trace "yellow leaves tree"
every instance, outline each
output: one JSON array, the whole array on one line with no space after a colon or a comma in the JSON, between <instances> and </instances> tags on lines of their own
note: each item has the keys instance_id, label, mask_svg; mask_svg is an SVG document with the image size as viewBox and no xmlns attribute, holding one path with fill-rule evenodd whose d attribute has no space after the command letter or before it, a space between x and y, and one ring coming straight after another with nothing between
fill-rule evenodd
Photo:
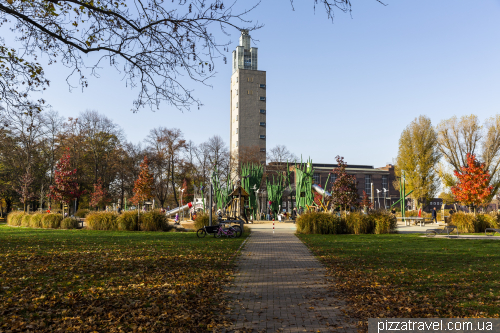
<instances>
[{"instance_id":1,"label":"yellow leaves tree","mask_svg":"<svg viewBox=\"0 0 500 333\"><path fill-rule=\"evenodd\" d=\"M436 167L441 158L441 154L438 148L437 134L432 125L430 118L422 115L413 120L404 130L401 135L399 142L399 149L395 167L395 172L397 177L401 177L404 169L406 181L406 188L408 192L413 190L411 197L417 201L420 207L435 196L439 188L439 178ZM399 189L399 183L395 181L395 187Z\"/></svg>"}]
</instances>

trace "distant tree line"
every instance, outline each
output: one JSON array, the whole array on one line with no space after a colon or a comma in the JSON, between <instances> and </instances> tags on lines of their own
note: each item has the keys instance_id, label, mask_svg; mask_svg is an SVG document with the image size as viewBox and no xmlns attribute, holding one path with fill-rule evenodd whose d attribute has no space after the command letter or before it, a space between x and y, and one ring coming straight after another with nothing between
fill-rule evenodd
<instances>
[{"instance_id":1,"label":"distant tree line","mask_svg":"<svg viewBox=\"0 0 500 333\"><path fill-rule=\"evenodd\" d=\"M161 207L175 207L180 204L179 189L184 186L183 203L192 200L196 188L209 184L212 173L216 164L219 180L238 175L241 164L249 162L259 163L259 147L249 147L243 150L240 156L230 156L229 148L220 136L215 135L198 144L185 138L180 129L162 127L152 128L141 144L128 142L122 129L108 117L96 111L88 110L81 113L75 118L64 119L56 111L26 112L11 111L4 109L0 120L4 126L0 130L0 205L3 212L12 210L15 204L20 209L37 209L41 207L59 207L60 202L55 202L49 195L50 189L55 183L56 164L64 155L69 154L69 169L80 193L76 203L77 207L92 208L103 208L106 203L117 202L132 198L134 183L140 174L139 166L146 156L149 162L149 168L154 180L151 198ZM269 161L297 160L295 156L283 145L270 149Z\"/></svg>"}]
</instances>

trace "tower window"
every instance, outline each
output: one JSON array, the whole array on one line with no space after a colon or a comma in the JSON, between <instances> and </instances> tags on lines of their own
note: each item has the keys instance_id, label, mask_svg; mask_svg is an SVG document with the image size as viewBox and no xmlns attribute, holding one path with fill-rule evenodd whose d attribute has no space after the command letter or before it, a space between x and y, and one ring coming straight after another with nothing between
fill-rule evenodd
<instances>
[{"instance_id":1,"label":"tower window","mask_svg":"<svg viewBox=\"0 0 500 333\"><path fill-rule=\"evenodd\" d=\"M238 141L236 141L236 147L238 147Z\"/></svg>"},{"instance_id":2,"label":"tower window","mask_svg":"<svg viewBox=\"0 0 500 333\"><path fill-rule=\"evenodd\" d=\"M264 109L260 109L260 113L262 114L266 114L266 110Z\"/></svg>"},{"instance_id":3,"label":"tower window","mask_svg":"<svg viewBox=\"0 0 500 333\"><path fill-rule=\"evenodd\" d=\"M247 94L249 95L253 95L253 91L251 90L247 90Z\"/></svg>"},{"instance_id":4,"label":"tower window","mask_svg":"<svg viewBox=\"0 0 500 333\"><path fill-rule=\"evenodd\" d=\"M266 88L266 85L264 84L260 84L260 88Z\"/></svg>"},{"instance_id":5,"label":"tower window","mask_svg":"<svg viewBox=\"0 0 500 333\"><path fill-rule=\"evenodd\" d=\"M236 128L236 134L238 134L238 128Z\"/></svg>"},{"instance_id":6,"label":"tower window","mask_svg":"<svg viewBox=\"0 0 500 333\"><path fill-rule=\"evenodd\" d=\"M238 101L236 104L236 108L238 108Z\"/></svg>"},{"instance_id":7,"label":"tower window","mask_svg":"<svg viewBox=\"0 0 500 333\"><path fill-rule=\"evenodd\" d=\"M266 97L262 96L260 98L261 101L266 101Z\"/></svg>"},{"instance_id":8,"label":"tower window","mask_svg":"<svg viewBox=\"0 0 500 333\"><path fill-rule=\"evenodd\" d=\"M238 82L238 77L236 77L236 82Z\"/></svg>"},{"instance_id":9,"label":"tower window","mask_svg":"<svg viewBox=\"0 0 500 333\"><path fill-rule=\"evenodd\" d=\"M260 152L266 152L266 148L260 148Z\"/></svg>"},{"instance_id":10,"label":"tower window","mask_svg":"<svg viewBox=\"0 0 500 333\"><path fill-rule=\"evenodd\" d=\"M259 137L260 139L264 139L267 137L264 135L260 135Z\"/></svg>"},{"instance_id":11,"label":"tower window","mask_svg":"<svg viewBox=\"0 0 500 333\"><path fill-rule=\"evenodd\" d=\"M260 122L260 126L266 126L266 123L264 122Z\"/></svg>"},{"instance_id":12,"label":"tower window","mask_svg":"<svg viewBox=\"0 0 500 333\"><path fill-rule=\"evenodd\" d=\"M247 80L249 82L253 82L253 77L248 77Z\"/></svg>"},{"instance_id":13,"label":"tower window","mask_svg":"<svg viewBox=\"0 0 500 333\"><path fill-rule=\"evenodd\" d=\"M238 115L236 115L236 121L238 121Z\"/></svg>"},{"instance_id":14,"label":"tower window","mask_svg":"<svg viewBox=\"0 0 500 333\"><path fill-rule=\"evenodd\" d=\"M238 95L238 89L236 89L236 95Z\"/></svg>"}]
</instances>

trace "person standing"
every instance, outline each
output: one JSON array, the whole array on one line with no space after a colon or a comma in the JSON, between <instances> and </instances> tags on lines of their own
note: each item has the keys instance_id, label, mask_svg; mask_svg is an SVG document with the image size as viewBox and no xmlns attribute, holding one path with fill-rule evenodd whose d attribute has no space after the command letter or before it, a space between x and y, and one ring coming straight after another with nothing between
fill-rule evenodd
<instances>
[{"instance_id":1,"label":"person standing","mask_svg":"<svg viewBox=\"0 0 500 333\"><path fill-rule=\"evenodd\" d=\"M175 224L177 224L178 226L179 222L179 215L180 214L176 213L175 218Z\"/></svg>"},{"instance_id":2,"label":"person standing","mask_svg":"<svg viewBox=\"0 0 500 333\"><path fill-rule=\"evenodd\" d=\"M435 223L435 224L439 223L437 221L437 214L436 207L434 207L432 211L432 221L436 222Z\"/></svg>"}]
</instances>

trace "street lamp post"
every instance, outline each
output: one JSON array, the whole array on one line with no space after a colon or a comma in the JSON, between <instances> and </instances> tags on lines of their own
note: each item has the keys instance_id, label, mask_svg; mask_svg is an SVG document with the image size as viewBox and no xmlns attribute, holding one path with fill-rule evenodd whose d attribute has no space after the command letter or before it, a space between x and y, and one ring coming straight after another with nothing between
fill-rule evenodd
<instances>
[{"instance_id":1,"label":"street lamp post","mask_svg":"<svg viewBox=\"0 0 500 333\"><path fill-rule=\"evenodd\" d=\"M382 192L378 189L376 189L377 193L377 202L378 200L379 210L380 208L379 193Z\"/></svg>"},{"instance_id":2,"label":"street lamp post","mask_svg":"<svg viewBox=\"0 0 500 333\"><path fill-rule=\"evenodd\" d=\"M387 192L389 191L385 188L383 188L384 196L384 208L387 209L386 198L386 192Z\"/></svg>"}]
</instances>

